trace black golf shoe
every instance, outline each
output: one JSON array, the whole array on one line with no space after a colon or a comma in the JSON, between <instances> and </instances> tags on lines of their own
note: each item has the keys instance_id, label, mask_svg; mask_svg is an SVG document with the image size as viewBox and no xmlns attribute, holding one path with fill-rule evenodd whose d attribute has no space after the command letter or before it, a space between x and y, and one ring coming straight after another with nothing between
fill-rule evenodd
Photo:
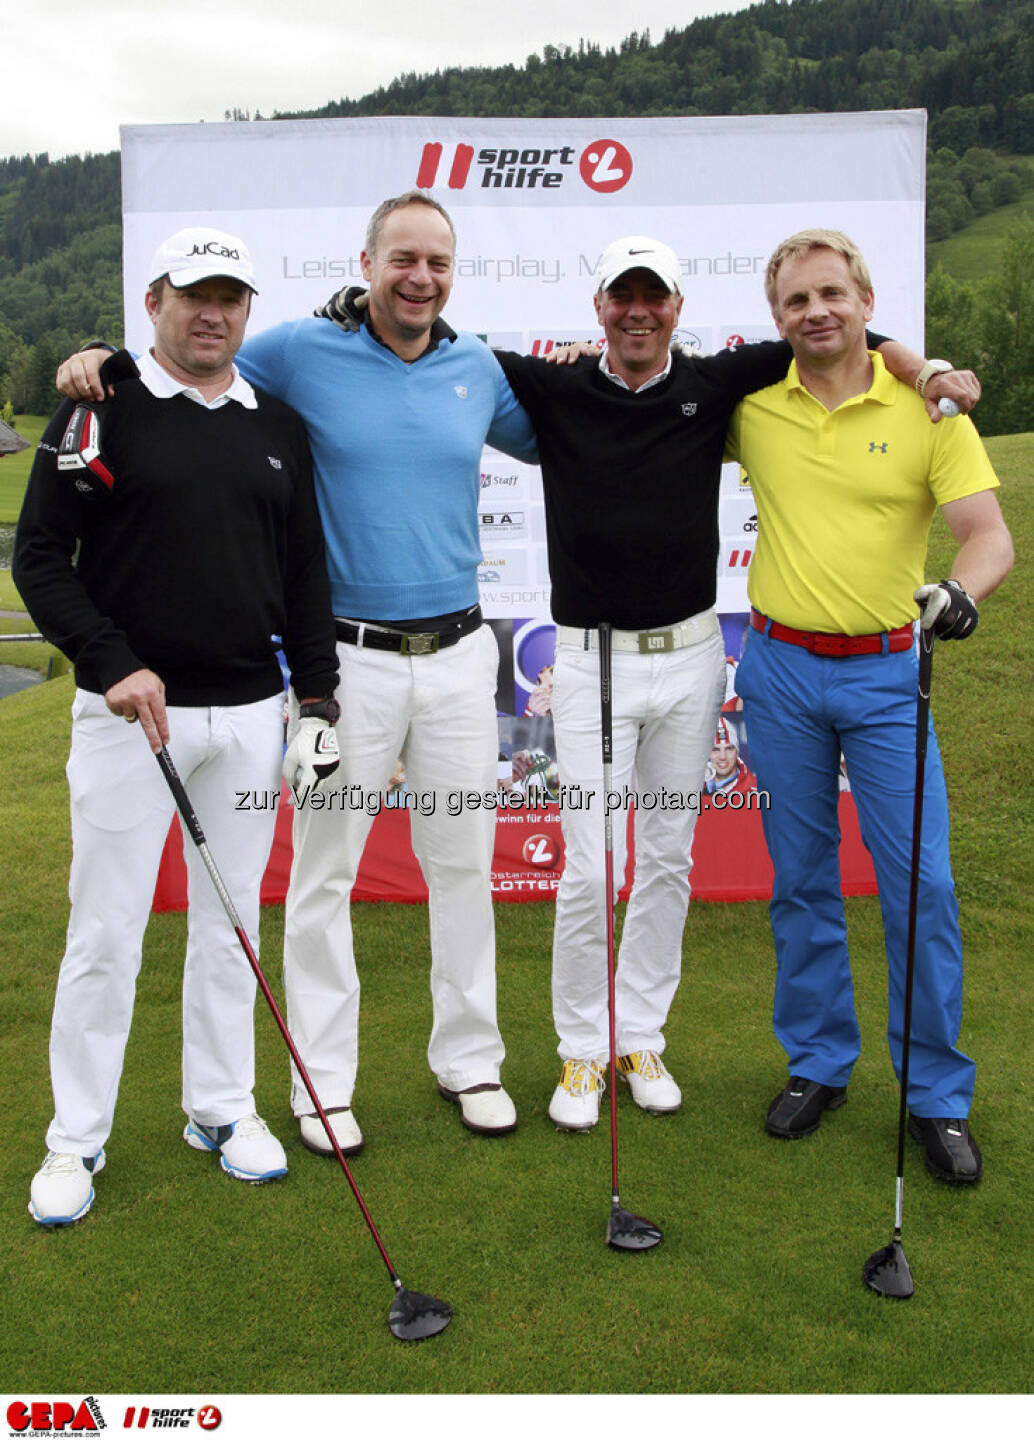
<instances>
[{"instance_id":1,"label":"black golf shoe","mask_svg":"<svg viewBox=\"0 0 1034 1440\"><path fill-rule=\"evenodd\" d=\"M784 1089L775 1098L768 1109L765 1127L768 1133L778 1138L791 1139L801 1138L815 1131L818 1127L824 1111L836 1109L843 1105L846 1099L846 1087L832 1087L798 1076L792 1076Z\"/></svg>"},{"instance_id":2,"label":"black golf shoe","mask_svg":"<svg viewBox=\"0 0 1034 1440\"><path fill-rule=\"evenodd\" d=\"M925 1165L935 1177L948 1183L959 1184L975 1184L980 1180L982 1173L982 1154L971 1133L966 1119L932 1118L920 1117L910 1114L908 1122L909 1134L925 1147Z\"/></svg>"}]
</instances>

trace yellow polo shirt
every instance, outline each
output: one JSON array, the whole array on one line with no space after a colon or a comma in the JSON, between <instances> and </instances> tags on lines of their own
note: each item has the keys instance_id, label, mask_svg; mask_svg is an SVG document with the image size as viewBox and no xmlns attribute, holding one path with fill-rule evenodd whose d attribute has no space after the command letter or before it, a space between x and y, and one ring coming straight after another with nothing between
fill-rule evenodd
<instances>
[{"instance_id":1,"label":"yellow polo shirt","mask_svg":"<svg viewBox=\"0 0 1034 1440\"><path fill-rule=\"evenodd\" d=\"M977 432L967 416L931 424L920 396L888 374L879 355L872 353L874 372L871 388L830 412L800 383L795 361L783 381L744 398L731 418L725 459L739 461L749 476L758 513L758 538L748 577L748 597L755 608L775 620L798 629L847 634L864 634L896 628L914 619L919 611L911 595L923 581L929 526L937 506L999 485Z\"/></svg>"}]
</instances>

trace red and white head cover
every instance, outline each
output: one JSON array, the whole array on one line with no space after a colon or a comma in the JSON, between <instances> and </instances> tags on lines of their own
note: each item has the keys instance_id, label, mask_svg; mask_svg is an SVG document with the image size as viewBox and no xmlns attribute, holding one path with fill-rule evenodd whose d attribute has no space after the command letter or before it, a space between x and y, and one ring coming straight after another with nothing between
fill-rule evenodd
<instances>
[{"instance_id":1,"label":"red and white head cover","mask_svg":"<svg viewBox=\"0 0 1034 1440\"><path fill-rule=\"evenodd\" d=\"M734 731L724 716L720 716L717 724L713 746L727 745L738 751L738 741Z\"/></svg>"}]
</instances>

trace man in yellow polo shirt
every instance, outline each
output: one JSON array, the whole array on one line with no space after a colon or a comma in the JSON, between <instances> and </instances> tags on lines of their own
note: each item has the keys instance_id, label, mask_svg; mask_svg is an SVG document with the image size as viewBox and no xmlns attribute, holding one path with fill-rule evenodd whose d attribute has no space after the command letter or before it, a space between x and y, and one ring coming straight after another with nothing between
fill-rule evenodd
<instances>
[{"instance_id":1,"label":"man in yellow polo shirt","mask_svg":"<svg viewBox=\"0 0 1034 1440\"><path fill-rule=\"evenodd\" d=\"M920 603L922 624L943 638L963 638L976 626L976 603L997 586L1012 565L1012 544L993 491L998 483L975 429L966 417L930 425L920 393L940 361L923 367L915 392L892 378L864 340L874 303L869 273L855 244L838 232L813 229L782 242L766 267L766 292L779 333L792 344L795 358L785 380L743 400L730 427L727 457L739 460L750 476L759 516L758 544L749 575L751 626L736 678L759 785L772 796L763 820L775 876L770 912L777 957L773 1027L788 1056L790 1081L770 1105L765 1127L776 1137L798 1138L816 1129L825 1110L840 1107L859 1048L839 875L838 767L843 750L866 844L872 854L879 887L889 969L889 1038L892 1061L900 1074L914 781L917 666L912 627ZM948 808L939 752L931 726L926 768L908 1103L910 1132L925 1148L928 1169L955 1184L979 1181L983 1161L967 1124L976 1066L955 1046L961 1022L962 953L948 843ZM959 544L949 581L923 585L928 529L937 506Z\"/></svg>"}]
</instances>

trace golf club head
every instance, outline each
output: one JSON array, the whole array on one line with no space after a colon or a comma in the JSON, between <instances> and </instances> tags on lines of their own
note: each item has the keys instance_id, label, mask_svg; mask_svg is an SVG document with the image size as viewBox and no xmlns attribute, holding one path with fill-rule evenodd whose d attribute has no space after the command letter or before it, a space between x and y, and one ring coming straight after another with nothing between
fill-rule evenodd
<instances>
[{"instance_id":1,"label":"golf club head","mask_svg":"<svg viewBox=\"0 0 1034 1440\"><path fill-rule=\"evenodd\" d=\"M611 1246L618 1249L635 1251L649 1249L660 1243L663 1238L661 1230L650 1221L615 1205L612 1209L609 1217L607 1239Z\"/></svg>"},{"instance_id":2,"label":"golf club head","mask_svg":"<svg viewBox=\"0 0 1034 1440\"><path fill-rule=\"evenodd\" d=\"M389 1314L389 1328L396 1338L406 1341L415 1341L432 1337L446 1328L452 1317L451 1307L444 1301L432 1296L399 1288L396 1293Z\"/></svg>"},{"instance_id":3,"label":"golf club head","mask_svg":"<svg viewBox=\"0 0 1034 1440\"><path fill-rule=\"evenodd\" d=\"M867 1286L875 1292L887 1298L904 1299L911 1298L914 1292L914 1285L909 1265L900 1241L894 1240L891 1244L879 1250L869 1257L863 1268L863 1278Z\"/></svg>"}]
</instances>

